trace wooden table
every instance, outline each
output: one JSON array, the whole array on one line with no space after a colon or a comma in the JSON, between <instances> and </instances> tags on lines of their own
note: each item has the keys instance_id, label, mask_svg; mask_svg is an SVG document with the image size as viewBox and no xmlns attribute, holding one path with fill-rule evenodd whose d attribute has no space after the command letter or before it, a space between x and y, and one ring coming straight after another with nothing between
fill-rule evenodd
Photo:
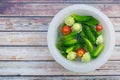
<instances>
[{"instance_id":1,"label":"wooden table","mask_svg":"<svg viewBox=\"0 0 120 80\"><path fill-rule=\"evenodd\" d=\"M92 79L100 79L107 80L105 79L111 80L115 80L120 79L120 0L68 0L10 0L0 0L0 80L39 80L37 79L44 80L63 80L67 79L68 80L72 80L77 79L75 80L83 79L81 80ZM47 34L48 26L50 22L56 13L62 9L73 4L85 4L93 6L97 8L107 15L110 19L112 22L114 26L116 38L116 45L113 51L112 52L113 54L109 60L103 66L96 70L92 72L86 73L76 73L69 71L65 69L61 66L53 59L48 50L46 39Z\"/></svg>"}]
</instances>

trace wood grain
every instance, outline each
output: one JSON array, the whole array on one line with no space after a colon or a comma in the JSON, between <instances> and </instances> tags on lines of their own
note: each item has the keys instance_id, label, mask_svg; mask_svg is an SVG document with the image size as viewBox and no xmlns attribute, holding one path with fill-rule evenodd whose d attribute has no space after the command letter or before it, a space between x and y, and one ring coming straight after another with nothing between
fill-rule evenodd
<instances>
[{"instance_id":1,"label":"wood grain","mask_svg":"<svg viewBox=\"0 0 120 80\"><path fill-rule=\"evenodd\" d=\"M58 75L120 75L120 67L119 69L120 65L119 66L120 62L120 61L109 61L100 68L94 71L86 73L77 73L69 71L65 69L57 63L55 62L0 62L0 75L43 75L41 76L46 75L55 75L53 76Z\"/></svg>"},{"instance_id":2,"label":"wood grain","mask_svg":"<svg viewBox=\"0 0 120 80\"><path fill-rule=\"evenodd\" d=\"M53 59L49 52L47 47L1 47L0 50L0 60L53 60Z\"/></svg>"},{"instance_id":3,"label":"wood grain","mask_svg":"<svg viewBox=\"0 0 120 80\"><path fill-rule=\"evenodd\" d=\"M49 26L49 24L51 21L53 17L54 16L50 17L38 17L40 18L33 17L29 17L23 18L25 17L19 18L0 18L0 31L47 31ZM115 30L116 31L120 31L120 18L110 18L110 19L114 26Z\"/></svg>"},{"instance_id":4,"label":"wood grain","mask_svg":"<svg viewBox=\"0 0 120 80\"><path fill-rule=\"evenodd\" d=\"M88 79L87 80L91 79L91 80L95 79L108 80L118 80L120 77L120 57L119 59L120 53L120 13L120 1L118 0L11 0L13 1L7 0L0 0L0 52L0 80L62 80L60 79L67 80L77 80L81 79L84 80ZM46 41L48 26L54 15L62 9L68 6L75 4L80 4L78 3L82 4L84 3L93 6L97 8L110 17L115 29L116 41L116 46L112 52L113 54L109 60L103 66L96 70L92 72L84 73L77 73L69 71L65 69L60 65L56 62L53 59L48 49L47 44L47 39Z\"/></svg>"},{"instance_id":5,"label":"wood grain","mask_svg":"<svg viewBox=\"0 0 120 80\"><path fill-rule=\"evenodd\" d=\"M64 76L60 77L42 77L44 76L40 77L33 77L29 76L31 77L0 77L0 80L61 80L61 79L63 80L66 79L64 78L69 79L69 77L62 77ZM113 79L120 78L115 76L115 77L111 79ZM109 79L109 77L106 77L104 76L105 79ZM76 77L71 77L71 79L75 78ZM85 79L89 78L91 77L88 77ZM86 78L82 78L80 79L84 79ZM76 78L76 80L77 80L77 79Z\"/></svg>"},{"instance_id":6,"label":"wood grain","mask_svg":"<svg viewBox=\"0 0 120 80\"><path fill-rule=\"evenodd\" d=\"M33 77L34 76L30 77L32 76L26 77L27 76L23 77L0 77L1 80L119 80L120 77L118 76L43 76L37 77L39 76L35 77L37 76Z\"/></svg>"},{"instance_id":7,"label":"wood grain","mask_svg":"<svg viewBox=\"0 0 120 80\"><path fill-rule=\"evenodd\" d=\"M0 33L0 45L39 45L44 44L42 45L47 45L47 41L46 39L47 35L46 32L2 32L4 33Z\"/></svg>"},{"instance_id":8,"label":"wood grain","mask_svg":"<svg viewBox=\"0 0 120 80\"><path fill-rule=\"evenodd\" d=\"M0 31L35 31L33 30L37 31L35 30L40 31L47 31L48 27L48 25L52 19L52 17L48 18L50 17L42 17L38 18L32 17L29 18L29 17L25 18L0 18Z\"/></svg>"},{"instance_id":9,"label":"wood grain","mask_svg":"<svg viewBox=\"0 0 120 80\"><path fill-rule=\"evenodd\" d=\"M66 7L72 5L70 4L35 4L32 3L30 4L31 3L27 4L18 3L20 4L15 3L11 4L4 3L0 5L1 6L3 7L0 7L0 16L53 16L62 9ZM120 4L87 4L93 6L97 8L107 15L107 16L112 17L120 17L119 12L120 14Z\"/></svg>"},{"instance_id":10,"label":"wood grain","mask_svg":"<svg viewBox=\"0 0 120 80\"><path fill-rule=\"evenodd\" d=\"M0 47L0 60L22 60L20 61L25 60L42 60L45 61L43 60L49 61L54 60L47 47ZM116 46L112 52L114 52L111 54L113 54L110 58L109 60L112 61L120 61L120 57L119 59L120 53L119 54L120 50L120 47L118 47Z\"/></svg>"},{"instance_id":11,"label":"wood grain","mask_svg":"<svg viewBox=\"0 0 120 80\"><path fill-rule=\"evenodd\" d=\"M117 1L111 0L11 0L13 1L5 0L1 1L4 2L12 2L10 3L14 2L18 2L16 3L22 2L23 3L24 2L31 3L29 2L34 3L39 3L37 2L42 3L59 3L60 5L60 2L68 3L72 2L71 3L79 2L80 3L113 3Z\"/></svg>"}]
</instances>

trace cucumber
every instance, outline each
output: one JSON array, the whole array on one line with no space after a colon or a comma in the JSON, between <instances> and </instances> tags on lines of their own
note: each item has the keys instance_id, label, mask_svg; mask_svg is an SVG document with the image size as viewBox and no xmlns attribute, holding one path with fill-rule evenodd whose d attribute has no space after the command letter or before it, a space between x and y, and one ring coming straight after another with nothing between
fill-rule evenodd
<instances>
[{"instance_id":1,"label":"cucumber","mask_svg":"<svg viewBox=\"0 0 120 80\"><path fill-rule=\"evenodd\" d=\"M83 22L88 21L93 17L91 16L82 16L75 14L70 15L77 21Z\"/></svg>"},{"instance_id":2,"label":"cucumber","mask_svg":"<svg viewBox=\"0 0 120 80\"><path fill-rule=\"evenodd\" d=\"M75 38L77 33L75 32L73 32L68 35L61 36L61 39L65 42L70 40L74 38Z\"/></svg>"},{"instance_id":3,"label":"cucumber","mask_svg":"<svg viewBox=\"0 0 120 80\"><path fill-rule=\"evenodd\" d=\"M103 50L104 48L104 44L102 43L98 45L96 49L92 52L92 58L97 58Z\"/></svg>"},{"instance_id":4,"label":"cucumber","mask_svg":"<svg viewBox=\"0 0 120 80\"><path fill-rule=\"evenodd\" d=\"M67 41L63 43L65 47L66 46L72 46L78 42L77 39L74 39Z\"/></svg>"},{"instance_id":5,"label":"cucumber","mask_svg":"<svg viewBox=\"0 0 120 80\"><path fill-rule=\"evenodd\" d=\"M96 41L96 39L91 30L88 26L85 25L84 27L85 31L84 29L85 32L84 32L87 38L93 43L97 42Z\"/></svg>"},{"instance_id":6,"label":"cucumber","mask_svg":"<svg viewBox=\"0 0 120 80\"><path fill-rule=\"evenodd\" d=\"M95 27L91 26L93 27L89 26L92 32L96 39L100 34L101 36L102 32L103 31L97 31Z\"/></svg>"},{"instance_id":7,"label":"cucumber","mask_svg":"<svg viewBox=\"0 0 120 80\"><path fill-rule=\"evenodd\" d=\"M87 24L89 26L95 26L100 22L98 20L92 17L91 20L90 20L84 23Z\"/></svg>"},{"instance_id":8,"label":"cucumber","mask_svg":"<svg viewBox=\"0 0 120 80\"><path fill-rule=\"evenodd\" d=\"M83 48L85 46L82 44L75 44L74 47L74 51L75 51L79 48Z\"/></svg>"},{"instance_id":9,"label":"cucumber","mask_svg":"<svg viewBox=\"0 0 120 80\"><path fill-rule=\"evenodd\" d=\"M82 37L86 37L85 33L82 31L81 30L80 34Z\"/></svg>"},{"instance_id":10,"label":"cucumber","mask_svg":"<svg viewBox=\"0 0 120 80\"><path fill-rule=\"evenodd\" d=\"M94 48L92 44L87 38L83 38L86 44L87 50L91 53L92 52Z\"/></svg>"},{"instance_id":11,"label":"cucumber","mask_svg":"<svg viewBox=\"0 0 120 80\"><path fill-rule=\"evenodd\" d=\"M103 33L101 32L103 31L95 31L97 30L93 27L94 28L90 28L92 32L96 38Z\"/></svg>"},{"instance_id":12,"label":"cucumber","mask_svg":"<svg viewBox=\"0 0 120 80\"><path fill-rule=\"evenodd\" d=\"M68 53L72 52L75 46L72 46L66 49L66 53Z\"/></svg>"}]
</instances>

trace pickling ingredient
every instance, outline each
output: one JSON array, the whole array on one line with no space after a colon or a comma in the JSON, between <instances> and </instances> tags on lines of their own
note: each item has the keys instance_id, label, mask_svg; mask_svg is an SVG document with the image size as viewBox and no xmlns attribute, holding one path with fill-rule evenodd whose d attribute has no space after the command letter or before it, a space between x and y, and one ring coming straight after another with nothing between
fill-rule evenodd
<instances>
[{"instance_id":1,"label":"pickling ingredient","mask_svg":"<svg viewBox=\"0 0 120 80\"><path fill-rule=\"evenodd\" d=\"M86 38L84 38L85 44L86 42L87 50L91 53L92 52L94 48L93 47L92 43Z\"/></svg>"},{"instance_id":2,"label":"pickling ingredient","mask_svg":"<svg viewBox=\"0 0 120 80\"><path fill-rule=\"evenodd\" d=\"M71 27L73 28L71 28L73 32L77 32L78 33L82 31L82 25L78 23L76 23Z\"/></svg>"},{"instance_id":3,"label":"pickling ingredient","mask_svg":"<svg viewBox=\"0 0 120 80\"><path fill-rule=\"evenodd\" d=\"M74 47L75 46L72 46L66 49L66 53L69 53L73 51Z\"/></svg>"},{"instance_id":4,"label":"pickling ingredient","mask_svg":"<svg viewBox=\"0 0 120 80\"><path fill-rule=\"evenodd\" d=\"M77 39L73 39L71 40L70 40L66 42L63 43L65 47L66 46L72 46L78 42Z\"/></svg>"},{"instance_id":5,"label":"pickling ingredient","mask_svg":"<svg viewBox=\"0 0 120 80\"><path fill-rule=\"evenodd\" d=\"M97 45L104 42L103 37L102 35L101 35L97 37L96 43Z\"/></svg>"},{"instance_id":6,"label":"pickling ingredient","mask_svg":"<svg viewBox=\"0 0 120 80\"><path fill-rule=\"evenodd\" d=\"M96 40L94 35L93 34L91 30L88 26L84 25L84 32L87 37L91 42L91 43L95 43Z\"/></svg>"},{"instance_id":7,"label":"pickling ingredient","mask_svg":"<svg viewBox=\"0 0 120 80\"><path fill-rule=\"evenodd\" d=\"M78 48L76 52L78 57L82 58L81 57L85 54L85 52L84 48Z\"/></svg>"},{"instance_id":8,"label":"pickling ingredient","mask_svg":"<svg viewBox=\"0 0 120 80\"><path fill-rule=\"evenodd\" d=\"M70 52L69 54L68 52L67 59L70 60L75 60L76 58L76 53L74 52Z\"/></svg>"},{"instance_id":9,"label":"pickling ingredient","mask_svg":"<svg viewBox=\"0 0 120 80\"><path fill-rule=\"evenodd\" d=\"M88 24L86 25L93 27L91 26L95 26L98 25L99 21L96 19L92 17L89 21L85 22L85 24Z\"/></svg>"},{"instance_id":10,"label":"pickling ingredient","mask_svg":"<svg viewBox=\"0 0 120 80\"><path fill-rule=\"evenodd\" d=\"M71 40L76 36L76 32L71 32L70 34L61 36L59 38L66 42L67 41Z\"/></svg>"},{"instance_id":11,"label":"pickling ingredient","mask_svg":"<svg viewBox=\"0 0 120 80\"><path fill-rule=\"evenodd\" d=\"M87 63L91 60L90 53L88 52L86 52L81 59L82 62Z\"/></svg>"},{"instance_id":12,"label":"pickling ingredient","mask_svg":"<svg viewBox=\"0 0 120 80\"><path fill-rule=\"evenodd\" d=\"M91 27L90 28L92 32L96 39L100 34L101 36L102 32L103 31L97 31L95 27L93 25L92 27L90 26L87 27Z\"/></svg>"},{"instance_id":13,"label":"pickling ingredient","mask_svg":"<svg viewBox=\"0 0 120 80\"><path fill-rule=\"evenodd\" d=\"M66 35L70 34L71 30L72 29L68 26L63 26L61 30L64 35Z\"/></svg>"},{"instance_id":14,"label":"pickling ingredient","mask_svg":"<svg viewBox=\"0 0 120 80\"><path fill-rule=\"evenodd\" d=\"M65 18L65 24L69 26L72 26L73 25L75 21L74 22L74 18L73 18L69 16L70 17Z\"/></svg>"},{"instance_id":15,"label":"pickling ingredient","mask_svg":"<svg viewBox=\"0 0 120 80\"><path fill-rule=\"evenodd\" d=\"M75 14L70 15L77 21L83 22L86 21L90 20L92 17L93 16L82 16Z\"/></svg>"},{"instance_id":16,"label":"pickling ingredient","mask_svg":"<svg viewBox=\"0 0 120 80\"><path fill-rule=\"evenodd\" d=\"M104 44L102 43L98 45L96 49L92 52L92 58L97 58L103 50L104 48Z\"/></svg>"},{"instance_id":17,"label":"pickling ingredient","mask_svg":"<svg viewBox=\"0 0 120 80\"><path fill-rule=\"evenodd\" d=\"M97 31L101 31L103 28L101 25L97 25L96 28Z\"/></svg>"}]
</instances>

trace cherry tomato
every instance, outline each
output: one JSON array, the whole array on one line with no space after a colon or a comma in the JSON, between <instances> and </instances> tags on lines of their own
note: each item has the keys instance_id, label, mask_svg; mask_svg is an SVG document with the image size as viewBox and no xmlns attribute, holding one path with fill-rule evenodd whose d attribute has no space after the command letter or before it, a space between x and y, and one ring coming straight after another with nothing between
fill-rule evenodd
<instances>
[{"instance_id":1,"label":"cherry tomato","mask_svg":"<svg viewBox=\"0 0 120 80\"><path fill-rule=\"evenodd\" d=\"M80 57L80 58L84 55L86 51L85 52L84 48L78 48L76 52L78 57Z\"/></svg>"},{"instance_id":2,"label":"cherry tomato","mask_svg":"<svg viewBox=\"0 0 120 80\"><path fill-rule=\"evenodd\" d=\"M71 28L68 26L63 26L61 30L64 35L67 35L71 32Z\"/></svg>"},{"instance_id":3,"label":"cherry tomato","mask_svg":"<svg viewBox=\"0 0 120 80\"><path fill-rule=\"evenodd\" d=\"M97 25L96 28L97 31L101 31L103 28L101 25Z\"/></svg>"}]
</instances>

